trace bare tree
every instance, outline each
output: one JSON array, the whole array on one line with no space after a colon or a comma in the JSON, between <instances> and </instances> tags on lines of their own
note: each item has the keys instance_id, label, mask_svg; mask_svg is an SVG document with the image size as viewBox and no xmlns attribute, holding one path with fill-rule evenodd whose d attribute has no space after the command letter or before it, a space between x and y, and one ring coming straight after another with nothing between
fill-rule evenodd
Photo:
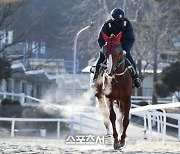
<instances>
[{"instance_id":1,"label":"bare tree","mask_svg":"<svg viewBox=\"0 0 180 154\"><path fill-rule=\"evenodd\" d=\"M0 8L0 31L1 29L0 38L1 46L0 50L1 54L7 48L22 41L22 36L26 34L27 32L27 28L26 30L22 30L22 33L18 35L13 39L7 37L14 37L8 32L12 31L12 29L16 20L16 17L18 13L20 8L24 5L24 2L19 2L21 3L5 4L1 5Z\"/></svg>"},{"instance_id":2,"label":"bare tree","mask_svg":"<svg viewBox=\"0 0 180 154\"><path fill-rule=\"evenodd\" d=\"M134 3L129 4L131 8L133 7L134 9L130 9L134 11L134 16L131 21L133 22L136 28L135 33L136 37L136 41L134 49L134 53L137 60L140 64L142 60L146 61L146 63L145 67L149 66L147 65L152 65L154 73L153 78L153 82L157 82L157 76L158 58L159 54L163 52L165 50L170 50L168 49L174 50L175 48L173 47L172 38L176 38L176 34L180 32L178 16L179 16L179 8L180 4L179 1L173 1L169 0L165 1L158 0L160 1L151 0L147 1L139 0L133 0ZM155 95L153 93L153 103L157 102Z\"/></svg>"},{"instance_id":3,"label":"bare tree","mask_svg":"<svg viewBox=\"0 0 180 154\"><path fill-rule=\"evenodd\" d=\"M21 1L22 2L13 3L1 4L0 7L0 56L2 60L0 61L5 62L3 61L7 62L7 58L10 63L11 63L15 61L20 61L24 63L26 68L27 66L28 68L28 59L33 56L33 55L37 57L36 53L40 51L42 48L40 47L44 47L44 44L37 42L36 43L27 41L26 38L29 34L31 27L34 23L33 22L25 24L20 29L19 31L16 31L16 27L20 26L19 25L17 18L22 16L22 10L24 6L28 7L29 2ZM42 12L37 14L33 14L33 16L34 20L35 20L39 17Z\"/></svg>"}]
</instances>

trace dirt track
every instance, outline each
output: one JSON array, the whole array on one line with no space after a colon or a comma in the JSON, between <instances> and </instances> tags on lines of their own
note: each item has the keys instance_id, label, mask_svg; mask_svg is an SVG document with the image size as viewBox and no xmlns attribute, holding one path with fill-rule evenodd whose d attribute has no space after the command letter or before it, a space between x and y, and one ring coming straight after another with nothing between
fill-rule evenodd
<instances>
[{"instance_id":1,"label":"dirt track","mask_svg":"<svg viewBox=\"0 0 180 154\"><path fill-rule=\"evenodd\" d=\"M92 145L88 144L79 144L69 145L65 143L65 142L67 138L67 133L69 132L62 132L61 135L61 139L56 139L56 136L50 138L49 136L45 138L37 137L38 138L26 137L19 137L11 138L10 139L9 134L5 136L3 135L6 134L1 131L0 136L0 154L55 154L107 154L118 153L139 154L146 153L151 154L158 153L167 153L171 154L176 153L180 154L180 142L178 142L177 138L175 138L171 136L166 136L166 140L168 140L164 142L162 141L157 141L157 133L153 132L152 141L143 140L143 127L135 126L137 125L130 124L130 125L127 132L128 137L127 138L127 144L125 148L120 151L121 150L117 151L114 150L112 145L100 144L96 144Z\"/></svg>"},{"instance_id":2,"label":"dirt track","mask_svg":"<svg viewBox=\"0 0 180 154\"><path fill-rule=\"evenodd\" d=\"M41 153L50 154L98 154L105 153L109 154L114 153L127 153L129 154L134 153L138 154L145 153L175 153L180 153L180 142L174 142L176 141L170 142L162 142L153 141L155 142L143 141L138 141L128 142L127 146L121 151L117 151L113 150L112 146L98 145L67 145L64 140L52 139L23 139L1 138L0 141L0 153L3 154L15 154L13 153L20 154L43 154Z\"/></svg>"}]
</instances>

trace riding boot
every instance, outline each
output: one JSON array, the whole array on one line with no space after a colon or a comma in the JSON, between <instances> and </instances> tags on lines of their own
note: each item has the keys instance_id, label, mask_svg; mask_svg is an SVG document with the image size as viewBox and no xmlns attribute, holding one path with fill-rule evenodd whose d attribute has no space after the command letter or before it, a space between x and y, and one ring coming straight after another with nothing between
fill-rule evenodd
<instances>
[{"instance_id":1,"label":"riding boot","mask_svg":"<svg viewBox=\"0 0 180 154\"><path fill-rule=\"evenodd\" d=\"M142 82L139 77L138 75L138 71L136 69L134 74L130 74L132 75L133 83L134 81L134 86L137 88L142 88Z\"/></svg>"},{"instance_id":2,"label":"riding boot","mask_svg":"<svg viewBox=\"0 0 180 154\"><path fill-rule=\"evenodd\" d=\"M138 76L138 69L137 71L136 66L134 60L133 60L131 55L130 52L127 52L126 56L128 60L128 64L133 67L131 69L130 67L130 72L133 80L134 86L137 88L142 88L142 83L139 77Z\"/></svg>"},{"instance_id":3,"label":"riding boot","mask_svg":"<svg viewBox=\"0 0 180 154\"><path fill-rule=\"evenodd\" d=\"M97 86L97 80L99 73L100 68L100 64L104 62L105 58L104 53L103 55L100 51L99 56L99 58L97 62L95 71L92 84L91 83L91 88L96 88Z\"/></svg>"},{"instance_id":4,"label":"riding boot","mask_svg":"<svg viewBox=\"0 0 180 154\"><path fill-rule=\"evenodd\" d=\"M99 73L97 70L94 75L92 85L91 83L91 88L96 88L97 86L97 80Z\"/></svg>"}]
</instances>

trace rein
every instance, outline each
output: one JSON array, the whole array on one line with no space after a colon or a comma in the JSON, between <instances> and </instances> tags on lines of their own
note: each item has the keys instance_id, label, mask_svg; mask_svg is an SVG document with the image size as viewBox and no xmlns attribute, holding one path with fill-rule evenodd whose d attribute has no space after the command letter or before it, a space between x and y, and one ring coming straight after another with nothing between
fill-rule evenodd
<instances>
[{"instance_id":1,"label":"rein","mask_svg":"<svg viewBox=\"0 0 180 154\"><path fill-rule=\"evenodd\" d=\"M125 58L125 55L122 60L118 63L114 71L113 70L113 75L116 76L121 76L125 74L128 69L127 67L125 68L123 72L119 73L116 72L119 67L124 63L127 58Z\"/></svg>"},{"instance_id":2,"label":"rein","mask_svg":"<svg viewBox=\"0 0 180 154\"><path fill-rule=\"evenodd\" d=\"M131 66L132 65L128 59L126 58L125 57L124 55L123 61L122 59L117 65L115 70L114 70L112 75L115 77L116 76L123 76L126 72L128 69L132 69L133 73L135 71L133 67ZM116 71L125 61L126 60L127 60L127 61L130 65L130 66L127 66L124 70L124 71L120 73L116 73ZM100 65L103 67L107 67L107 65L103 64Z\"/></svg>"}]
</instances>

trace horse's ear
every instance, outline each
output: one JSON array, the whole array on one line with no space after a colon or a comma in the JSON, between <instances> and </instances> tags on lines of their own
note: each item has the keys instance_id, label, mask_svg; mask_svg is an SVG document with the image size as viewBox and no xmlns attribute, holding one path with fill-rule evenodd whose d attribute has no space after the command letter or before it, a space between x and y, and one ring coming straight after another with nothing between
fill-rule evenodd
<instances>
[{"instance_id":1,"label":"horse's ear","mask_svg":"<svg viewBox=\"0 0 180 154\"><path fill-rule=\"evenodd\" d=\"M104 32L101 32L102 35L106 43L109 39L109 38Z\"/></svg>"},{"instance_id":2,"label":"horse's ear","mask_svg":"<svg viewBox=\"0 0 180 154\"><path fill-rule=\"evenodd\" d=\"M122 32L118 33L118 35L116 37L117 42L120 42L120 40L122 36Z\"/></svg>"}]
</instances>

